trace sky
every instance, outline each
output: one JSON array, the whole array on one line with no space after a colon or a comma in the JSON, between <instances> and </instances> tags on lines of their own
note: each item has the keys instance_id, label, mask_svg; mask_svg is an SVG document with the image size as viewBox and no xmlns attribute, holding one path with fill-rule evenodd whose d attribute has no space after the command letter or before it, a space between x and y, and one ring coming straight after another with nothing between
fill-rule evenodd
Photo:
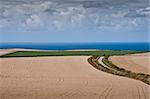
<instances>
[{"instance_id":1,"label":"sky","mask_svg":"<svg viewBox=\"0 0 150 99\"><path fill-rule=\"evenodd\" d=\"M63 43L61 42L70 43L84 43L88 42L92 43L97 42L149 42L149 33L150 11L150 5L149 0L0 0L0 43L41 43Z\"/></svg>"}]
</instances>

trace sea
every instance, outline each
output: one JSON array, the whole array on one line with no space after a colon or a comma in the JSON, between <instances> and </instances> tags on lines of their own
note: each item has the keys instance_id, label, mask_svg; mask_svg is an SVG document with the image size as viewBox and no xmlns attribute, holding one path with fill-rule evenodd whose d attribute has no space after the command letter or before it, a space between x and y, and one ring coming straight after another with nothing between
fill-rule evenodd
<instances>
[{"instance_id":1,"label":"sea","mask_svg":"<svg viewBox=\"0 0 150 99\"><path fill-rule=\"evenodd\" d=\"M124 50L141 51L150 51L150 43L3 43L1 44L0 45L0 49L4 49L17 48L30 49L47 50Z\"/></svg>"}]
</instances>

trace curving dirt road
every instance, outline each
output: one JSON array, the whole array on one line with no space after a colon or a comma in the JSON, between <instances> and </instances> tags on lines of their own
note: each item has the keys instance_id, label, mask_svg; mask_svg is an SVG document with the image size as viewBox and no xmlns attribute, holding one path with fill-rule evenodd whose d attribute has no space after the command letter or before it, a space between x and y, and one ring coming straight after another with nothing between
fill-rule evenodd
<instances>
[{"instance_id":1,"label":"curving dirt road","mask_svg":"<svg viewBox=\"0 0 150 99\"><path fill-rule=\"evenodd\" d=\"M98 70L94 68L87 62L88 56L63 56L59 57L45 57L11 58L6 58L0 59L0 99L149 99L150 86L139 81L134 80L127 78L115 76Z\"/></svg>"}]
</instances>

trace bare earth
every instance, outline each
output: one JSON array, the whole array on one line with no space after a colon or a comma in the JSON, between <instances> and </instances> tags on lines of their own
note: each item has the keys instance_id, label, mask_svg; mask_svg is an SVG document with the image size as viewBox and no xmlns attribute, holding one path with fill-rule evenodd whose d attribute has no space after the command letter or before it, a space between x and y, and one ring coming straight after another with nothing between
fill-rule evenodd
<instances>
[{"instance_id":1,"label":"bare earth","mask_svg":"<svg viewBox=\"0 0 150 99\"><path fill-rule=\"evenodd\" d=\"M14 48L14 49L0 49L0 56L6 54L12 53L17 51L36 51L36 50L32 50L32 49L20 49L18 48L16 49ZM38 50L37 51L38 51Z\"/></svg>"},{"instance_id":2,"label":"bare earth","mask_svg":"<svg viewBox=\"0 0 150 99\"><path fill-rule=\"evenodd\" d=\"M150 94L150 86L139 81L127 78L117 76L105 73L94 68L87 62L87 58L90 56L61 56L57 57L35 57L29 58L31 57L25 58L4 58L0 59L0 99L150 99L149 92Z\"/></svg>"},{"instance_id":3,"label":"bare earth","mask_svg":"<svg viewBox=\"0 0 150 99\"><path fill-rule=\"evenodd\" d=\"M17 50L13 49L0 49L0 55L2 55L14 52Z\"/></svg>"},{"instance_id":4,"label":"bare earth","mask_svg":"<svg viewBox=\"0 0 150 99\"><path fill-rule=\"evenodd\" d=\"M150 74L150 53L143 53L141 54L136 54L121 56L112 56L108 59L111 61L112 61L112 63L120 67L130 70L135 72L139 72L143 73Z\"/></svg>"}]
</instances>

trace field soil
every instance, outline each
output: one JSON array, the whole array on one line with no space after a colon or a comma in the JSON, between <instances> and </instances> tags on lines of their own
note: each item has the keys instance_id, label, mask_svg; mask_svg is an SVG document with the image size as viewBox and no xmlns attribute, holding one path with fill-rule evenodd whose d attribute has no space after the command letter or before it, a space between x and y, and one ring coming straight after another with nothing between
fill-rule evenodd
<instances>
[{"instance_id":1,"label":"field soil","mask_svg":"<svg viewBox=\"0 0 150 99\"><path fill-rule=\"evenodd\" d=\"M92 66L89 64L87 60L90 56L58 56L54 57L33 57L11 58L0 58L0 99L150 99L149 92L150 94L150 86L139 81L123 77L121 77L109 74L96 69Z\"/></svg>"},{"instance_id":2,"label":"field soil","mask_svg":"<svg viewBox=\"0 0 150 99\"><path fill-rule=\"evenodd\" d=\"M0 56L3 55L11 53L18 51L35 51L37 50L27 49L22 49L16 48L18 49L13 48L15 49L0 49Z\"/></svg>"},{"instance_id":3,"label":"field soil","mask_svg":"<svg viewBox=\"0 0 150 99\"><path fill-rule=\"evenodd\" d=\"M143 53L141 54L136 54L121 56L111 56L109 59L111 62L119 67L126 68L124 69L130 70L134 72L144 73L146 74L150 74L150 53Z\"/></svg>"},{"instance_id":4,"label":"field soil","mask_svg":"<svg viewBox=\"0 0 150 99\"><path fill-rule=\"evenodd\" d=\"M0 49L0 56L6 54L11 53L16 51L16 49Z\"/></svg>"}]
</instances>

